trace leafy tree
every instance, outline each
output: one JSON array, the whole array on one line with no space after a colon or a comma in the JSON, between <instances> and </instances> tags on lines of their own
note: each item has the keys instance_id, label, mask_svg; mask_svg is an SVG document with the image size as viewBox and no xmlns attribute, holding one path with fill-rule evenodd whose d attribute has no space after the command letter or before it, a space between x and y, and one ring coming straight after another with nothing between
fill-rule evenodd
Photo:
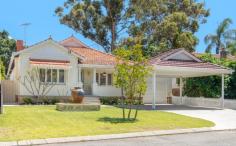
<instances>
[{"instance_id":1,"label":"leafy tree","mask_svg":"<svg viewBox=\"0 0 236 146\"><path fill-rule=\"evenodd\" d=\"M5 66L4 66L2 61L0 59L0 81L4 79L5 77Z\"/></svg>"},{"instance_id":2,"label":"leafy tree","mask_svg":"<svg viewBox=\"0 0 236 146\"><path fill-rule=\"evenodd\" d=\"M236 41L231 41L233 42L227 43L226 49L227 47L227 50L231 55L236 56Z\"/></svg>"},{"instance_id":3,"label":"leafy tree","mask_svg":"<svg viewBox=\"0 0 236 146\"><path fill-rule=\"evenodd\" d=\"M219 54L219 50L226 47L226 42L232 42L230 41L235 40L236 35L236 30L232 29L229 29L230 24L232 24L232 20L229 18L227 18L223 20L218 27L215 34L208 34L204 39L205 43L208 44L207 49L206 47L206 52L211 52L212 48L216 47L215 48L216 50L216 54Z\"/></svg>"},{"instance_id":4,"label":"leafy tree","mask_svg":"<svg viewBox=\"0 0 236 146\"><path fill-rule=\"evenodd\" d=\"M225 94L226 94L226 98L235 99L236 99L236 89L235 91L236 87L236 61L232 62L231 62L228 67L229 67L235 71L230 76L228 80L227 86Z\"/></svg>"},{"instance_id":5,"label":"leafy tree","mask_svg":"<svg viewBox=\"0 0 236 146\"><path fill-rule=\"evenodd\" d=\"M134 121L137 117L139 105L141 104L142 96L145 94L147 86L146 84L146 80L148 76L150 71L150 67L148 67L146 58L142 55L141 45L136 44L132 46L127 48L127 47L120 48L115 51L115 53L117 56L117 64L115 68L115 72L114 76L115 84L117 87L121 88L123 98L121 103L123 108L123 118L125 119L126 116L125 113L124 105L127 104L129 109L128 108L128 113L127 117L130 121L130 119L134 119ZM131 113L132 107L133 105L137 105L135 107L136 109L134 114L134 118L131 118Z\"/></svg>"},{"instance_id":6,"label":"leafy tree","mask_svg":"<svg viewBox=\"0 0 236 146\"><path fill-rule=\"evenodd\" d=\"M4 30L5 31L0 32L0 59L3 63L3 64L6 69L8 65L11 57L12 52L14 51L16 47L16 43L14 39L9 38L9 34L8 32Z\"/></svg>"},{"instance_id":7,"label":"leafy tree","mask_svg":"<svg viewBox=\"0 0 236 146\"><path fill-rule=\"evenodd\" d=\"M119 34L125 29L128 22L123 21L125 16L126 10L124 0L103 0L99 1L95 0L67 0L63 7L59 7L54 11L59 17L61 23L66 25L90 39L94 41L100 45L104 48L106 52L110 52L115 49L119 38Z\"/></svg>"},{"instance_id":8,"label":"leafy tree","mask_svg":"<svg viewBox=\"0 0 236 146\"><path fill-rule=\"evenodd\" d=\"M209 14L209 10L206 10L203 3L198 3L194 0L178 0L174 1L166 0L149 0L148 2L141 0L131 0L129 5L130 5L128 13L130 17L134 19L134 23L130 26L129 31L130 36L143 36L143 42L144 48L143 48L145 55L149 56L153 56L161 52L171 49L179 48L183 47L190 51L194 51L194 48L198 42L198 40L194 34L194 33L198 31L199 25L201 23L206 23L206 18Z\"/></svg>"}]
</instances>

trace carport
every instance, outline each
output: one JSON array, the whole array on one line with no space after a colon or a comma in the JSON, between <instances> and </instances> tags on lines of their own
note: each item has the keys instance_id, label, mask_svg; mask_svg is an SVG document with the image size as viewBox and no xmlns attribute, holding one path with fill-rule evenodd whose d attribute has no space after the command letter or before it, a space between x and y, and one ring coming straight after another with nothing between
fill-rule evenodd
<instances>
[{"instance_id":1,"label":"carport","mask_svg":"<svg viewBox=\"0 0 236 146\"><path fill-rule=\"evenodd\" d=\"M153 92L152 109L156 109L156 105L157 97L158 94L156 89L157 79L159 77L179 78L180 80L180 95L181 101L182 103L183 96L182 92L183 84L183 78L195 77L210 76L214 75L221 76L221 107L224 108L224 76L228 74L231 74L233 71L227 68L214 64L207 62L205 62L193 55L193 54L189 53L183 49L176 49L171 51L170 51L157 56L150 59L149 63L154 66L153 67L153 75L152 79L153 83Z\"/></svg>"}]
</instances>

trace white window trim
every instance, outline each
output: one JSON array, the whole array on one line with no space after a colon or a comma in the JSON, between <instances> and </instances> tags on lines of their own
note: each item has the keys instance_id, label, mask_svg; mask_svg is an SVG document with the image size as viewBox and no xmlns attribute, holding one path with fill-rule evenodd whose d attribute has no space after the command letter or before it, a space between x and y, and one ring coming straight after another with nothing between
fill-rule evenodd
<instances>
[{"instance_id":1,"label":"white window trim","mask_svg":"<svg viewBox=\"0 0 236 146\"><path fill-rule=\"evenodd\" d=\"M66 83L66 70L62 69L49 69L41 68L39 69L44 69L45 71L45 78L44 82L40 82L43 83L49 83L57 85L65 85ZM59 82L59 70L64 70L64 82L62 83L63 82ZM53 71L52 70L56 70L57 72L57 81L55 82L53 82L53 77L52 76L53 74L52 73ZM47 82L47 70L51 70L51 78L51 82Z\"/></svg>"}]
</instances>

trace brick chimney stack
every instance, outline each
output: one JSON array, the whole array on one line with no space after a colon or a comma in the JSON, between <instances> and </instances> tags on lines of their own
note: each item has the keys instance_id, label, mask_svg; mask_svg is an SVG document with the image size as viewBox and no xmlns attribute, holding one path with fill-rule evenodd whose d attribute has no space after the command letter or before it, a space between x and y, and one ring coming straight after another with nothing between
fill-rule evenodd
<instances>
[{"instance_id":1,"label":"brick chimney stack","mask_svg":"<svg viewBox=\"0 0 236 146\"><path fill-rule=\"evenodd\" d=\"M23 50L24 48L23 42L24 44L23 40L17 40L16 43L16 50L17 52Z\"/></svg>"},{"instance_id":2,"label":"brick chimney stack","mask_svg":"<svg viewBox=\"0 0 236 146\"><path fill-rule=\"evenodd\" d=\"M225 48L221 48L220 53L220 58L227 58L227 50L226 52Z\"/></svg>"}]
</instances>

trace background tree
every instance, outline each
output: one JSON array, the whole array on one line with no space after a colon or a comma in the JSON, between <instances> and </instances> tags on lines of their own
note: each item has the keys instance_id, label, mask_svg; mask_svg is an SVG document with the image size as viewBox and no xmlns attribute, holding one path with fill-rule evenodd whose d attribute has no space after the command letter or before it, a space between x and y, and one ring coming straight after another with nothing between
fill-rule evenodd
<instances>
[{"instance_id":1,"label":"background tree","mask_svg":"<svg viewBox=\"0 0 236 146\"><path fill-rule=\"evenodd\" d=\"M143 40L142 42L144 46L143 48L145 55L149 56L153 56L159 53L170 49L174 49L183 47L189 51L194 51L194 48L198 42L198 40L194 34L194 33L198 31L200 23L206 23L206 18L209 14L209 10L206 10L203 3L198 3L194 0L177 0L173 1L167 0L150 0L146 1L140 0L130 0L128 13L130 17L134 19L134 23L130 26L129 31L130 36L143 36Z\"/></svg>"},{"instance_id":2,"label":"background tree","mask_svg":"<svg viewBox=\"0 0 236 146\"><path fill-rule=\"evenodd\" d=\"M142 96L145 94L147 86L146 84L146 80L148 76L150 71L150 67L148 67L147 61L145 57L143 56L141 48L141 45L136 44L132 46L127 48L123 47L116 50L115 53L117 56L117 63L115 68L115 72L114 76L115 84L117 87L121 88L125 96L125 103L129 106L127 107L129 108L127 117L130 121L130 119L134 119L134 121L137 117L139 107L138 107L142 102ZM135 112L133 118L131 118L131 114L132 108L133 105L137 105L135 107ZM124 101L122 102L123 112L123 118L125 118L124 107ZM121 99L124 100L124 98Z\"/></svg>"},{"instance_id":3,"label":"background tree","mask_svg":"<svg viewBox=\"0 0 236 146\"><path fill-rule=\"evenodd\" d=\"M9 33L7 31L3 30L4 31L0 32L0 60L2 61L5 68L6 70L7 68L8 67L12 52L15 51L16 45L16 44L15 40L10 38ZM6 71L5 69L4 73Z\"/></svg>"},{"instance_id":4,"label":"background tree","mask_svg":"<svg viewBox=\"0 0 236 146\"><path fill-rule=\"evenodd\" d=\"M88 38L94 41L105 49L106 52L111 52L115 49L119 39L119 35L126 27L128 23L127 21L123 21L125 16L126 11L125 4L124 0L103 0L99 1L95 0L67 0L63 7L59 7L54 11L59 17L61 23L68 26L77 32L82 34L83 36Z\"/></svg>"},{"instance_id":5,"label":"background tree","mask_svg":"<svg viewBox=\"0 0 236 146\"><path fill-rule=\"evenodd\" d=\"M226 18L221 22L216 31L216 34L208 34L204 39L205 43L208 44L207 49L206 47L206 52L210 53L212 49L215 48L216 54L219 54L219 50L226 47L226 42L231 42L231 41L236 39L236 30L232 29L229 29L230 24L232 24L232 20L230 18Z\"/></svg>"},{"instance_id":6,"label":"background tree","mask_svg":"<svg viewBox=\"0 0 236 146\"><path fill-rule=\"evenodd\" d=\"M230 42L226 44L226 46L228 53L234 56L236 56L236 40L231 42Z\"/></svg>"}]
</instances>

